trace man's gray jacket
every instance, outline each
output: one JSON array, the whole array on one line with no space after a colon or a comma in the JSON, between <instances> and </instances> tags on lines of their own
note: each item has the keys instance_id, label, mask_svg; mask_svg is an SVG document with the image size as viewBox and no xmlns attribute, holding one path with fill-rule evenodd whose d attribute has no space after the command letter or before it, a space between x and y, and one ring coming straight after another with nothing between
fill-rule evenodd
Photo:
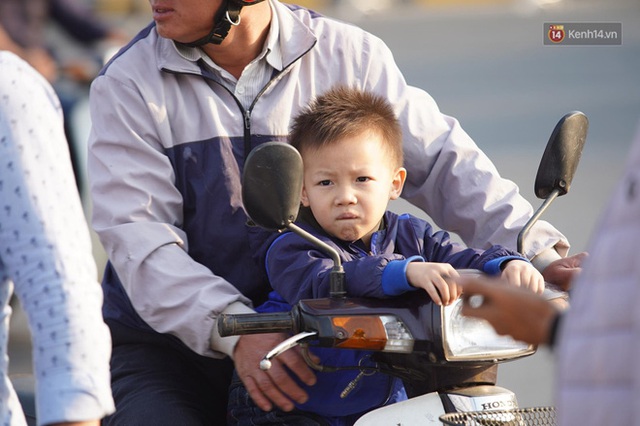
<instances>
[{"instance_id":1,"label":"man's gray jacket","mask_svg":"<svg viewBox=\"0 0 640 426\"><path fill-rule=\"evenodd\" d=\"M514 248L519 229L533 212L531 206L519 195L517 185L501 178L493 165L453 118L443 115L427 92L407 85L387 46L376 37L356 27L318 15L305 9L271 1L278 23L282 66L273 72L272 78L247 110L200 61L189 61L179 54L173 42L159 37L153 24L146 28L106 66L91 88L91 112L92 128L88 163L93 201L93 225L111 261L105 273L105 318L175 336L200 355L215 356L230 355L236 338L219 338L214 324L220 312L251 312L252 303L259 303L270 289L262 269L254 259L241 198L241 174L247 153L262 142L287 139L290 120L314 97L339 83L382 94L395 108L402 125L408 176L402 197L427 211L436 225L459 234L468 245L482 249L498 244ZM526 253L529 258L554 246L565 254L568 244L558 231L545 222L538 224L527 239Z\"/></svg>"}]
</instances>

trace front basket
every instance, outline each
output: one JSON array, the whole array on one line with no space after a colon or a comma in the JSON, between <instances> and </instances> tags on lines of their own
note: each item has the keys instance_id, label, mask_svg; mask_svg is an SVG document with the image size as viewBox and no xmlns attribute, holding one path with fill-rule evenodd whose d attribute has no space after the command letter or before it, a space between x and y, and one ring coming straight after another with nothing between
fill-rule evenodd
<instances>
[{"instance_id":1,"label":"front basket","mask_svg":"<svg viewBox=\"0 0 640 426\"><path fill-rule=\"evenodd\" d=\"M478 411L459 413L451 413L443 415L439 418L443 425L456 426L556 426L556 411L554 407L531 407L511 410L485 411Z\"/></svg>"}]
</instances>

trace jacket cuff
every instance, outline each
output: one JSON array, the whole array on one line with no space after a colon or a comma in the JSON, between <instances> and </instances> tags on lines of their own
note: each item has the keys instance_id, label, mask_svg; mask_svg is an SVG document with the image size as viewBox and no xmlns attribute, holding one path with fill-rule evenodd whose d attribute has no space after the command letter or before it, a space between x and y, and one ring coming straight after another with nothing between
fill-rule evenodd
<instances>
[{"instance_id":1,"label":"jacket cuff","mask_svg":"<svg viewBox=\"0 0 640 426\"><path fill-rule=\"evenodd\" d=\"M533 266L537 269L542 272L548 265L557 260L562 258L562 257L555 248L550 248L541 252L531 259Z\"/></svg>"},{"instance_id":2,"label":"jacket cuff","mask_svg":"<svg viewBox=\"0 0 640 426\"><path fill-rule=\"evenodd\" d=\"M76 422L99 419L115 411L114 403L111 392L109 370L98 370L67 373L66 371L57 371L53 369L45 375L39 375L36 381L36 410L38 418L38 424L46 424L62 422Z\"/></svg>"},{"instance_id":3,"label":"jacket cuff","mask_svg":"<svg viewBox=\"0 0 640 426\"><path fill-rule=\"evenodd\" d=\"M512 255L510 256L504 256L493 259L486 262L483 267L483 272L484 272L490 275L499 275L501 272L505 263L511 260L519 260L524 261L530 263L529 259L519 256Z\"/></svg>"},{"instance_id":4,"label":"jacket cuff","mask_svg":"<svg viewBox=\"0 0 640 426\"><path fill-rule=\"evenodd\" d=\"M223 337L219 334L216 320L213 325L211 333L210 346L212 350L226 354L233 359L233 353L240 336L233 336ZM220 313L231 314L256 313L255 311L247 306L240 302L234 302L223 311Z\"/></svg>"},{"instance_id":5,"label":"jacket cuff","mask_svg":"<svg viewBox=\"0 0 640 426\"><path fill-rule=\"evenodd\" d=\"M394 260L389 262L384 269L382 275L382 289L385 295L390 296L394 296L402 294L406 292L416 290L416 288L410 285L406 277L406 269L409 263L415 261L424 262L424 258L420 256L413 256L403 260Z\"/></svg>"}]
</instances>

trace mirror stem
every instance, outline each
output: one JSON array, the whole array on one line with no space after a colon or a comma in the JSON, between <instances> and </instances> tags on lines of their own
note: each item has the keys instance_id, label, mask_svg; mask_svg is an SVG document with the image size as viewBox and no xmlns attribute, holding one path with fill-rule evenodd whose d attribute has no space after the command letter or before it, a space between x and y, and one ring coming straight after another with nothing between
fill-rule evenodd
<instances>
[{"instance_id":1,"label":"mirror stem","mask_svg":"<svg viewBox=\"0 0 640 426\"><path fill-rule=\"evenodd\" d=\"M518 235L517 240L517 251L524 256L523 247L523 243L524 237L541 216L546 210L549 206L560 194L562 190L555 188L548 196L543 203L525 225L522 229Z\"/></svg>"},{"instance_id":2,"label":"mirror stem","mask_svg":"<svg viewBox=\"0 0 640 426\"><path fill-rule=\"evenodd\" d=\"M320 248L333 259L334 265L330 275L330 297L336 299L341 299L346 297L345 283L345 275L338 252L332 247L306 231L293 223L289 223L287 226L288 229Z\"/></svg>"}]
</instances>

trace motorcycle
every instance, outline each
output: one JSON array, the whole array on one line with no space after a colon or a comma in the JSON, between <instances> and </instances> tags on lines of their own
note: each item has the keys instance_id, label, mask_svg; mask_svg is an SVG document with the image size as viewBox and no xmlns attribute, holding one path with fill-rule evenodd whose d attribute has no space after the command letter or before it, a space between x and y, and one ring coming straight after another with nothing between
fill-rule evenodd
<instances>
[{"instance_id":1,"label":"motorcycle","mask_svg":"<svg viewBox=\"0 0 640 426\"><path fill-rule=\"evenodd\" d=\"M378 371L402 378L409 396L408 400L373 410L360 418L355 425L438 425L442 423L454 425L478 424L525 425L532 418L538 424L555 424L555 412L553 407L520 408L512 391L496 385L497 365L534 354L536 347L496 333L487 321L461 316L462 303L483 303L474 296L467 302L460 298L449 306L437 306L424 291L388 299L349 298L345 290L345 275L339 255L335 250L296 225L302 182L302 160L297 151L288 144L269 142L254 149L245 162L242 195L245 208L252 222L266 229L281 232L289 230L311 242L333 259L334 265L331 273L330 298L300 300L290 312L245 314L223 314L217 319L220 336L284 332L292 335L266 354L259 365L262 370L269 370L272 359L287 350L300 345L307 364L319 371L336 371L336 367L315 364L308 352L309 347L327 347L346 350L359 349L373 351ZM535 182L535 195L544 201L518 235L517 248L521 254L525 236L533 225L556 198L568 192L586 140L588 121L582 112L572 112L563 116L554 129L541 159ZM544 293L548 300L562 304L567 304L568 295L548 283ZM479 271L464 270L460 274L481 274ZM368 370L362 369L360 374L367 374ZM350 385L357 383L359 375Z\"/></svg>"}]
</instances>

